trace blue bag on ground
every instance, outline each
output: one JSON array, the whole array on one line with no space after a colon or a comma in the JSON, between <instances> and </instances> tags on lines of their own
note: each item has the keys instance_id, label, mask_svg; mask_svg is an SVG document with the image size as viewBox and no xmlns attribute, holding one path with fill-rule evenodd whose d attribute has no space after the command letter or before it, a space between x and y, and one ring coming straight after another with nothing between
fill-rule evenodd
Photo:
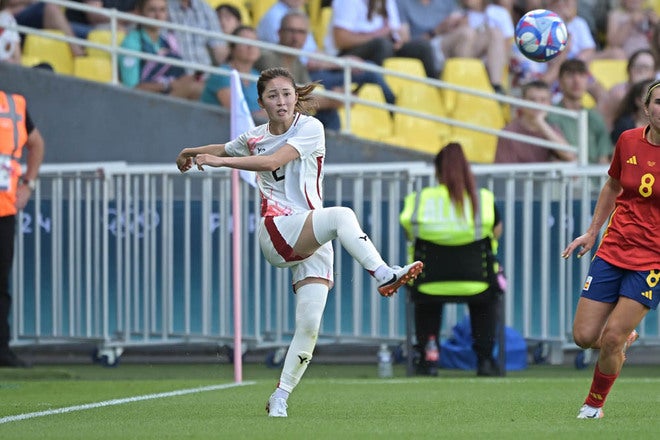
<instances>
[{"instance_id":1,"label":"blue bag on ground","mask_svg":"<svg viewBox=\"0 0 660 440\"><path fill-rule=\"evenodd\" d=\"M440 363L440 368L452 369L475 370L477 366L477 359L472 347L472 339L470 321L470 316L465 316L463 320L457 323L453 328L453 335L441 342ZM506 349L505 358L505 366L507 371L512 371L526 369L527 365L527 346L523 337L514 329L510 327L505 327L505 345ZM498 359L499 344L496 343L493 352L494 359Z\"/></svg>"}]
</instances>

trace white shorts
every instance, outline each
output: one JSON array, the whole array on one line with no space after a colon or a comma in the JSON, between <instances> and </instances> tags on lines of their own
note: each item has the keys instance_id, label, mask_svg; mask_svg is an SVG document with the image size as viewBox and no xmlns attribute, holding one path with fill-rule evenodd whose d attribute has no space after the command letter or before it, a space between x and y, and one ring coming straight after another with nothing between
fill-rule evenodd
<instances>
[{"instance_id":1,"label":"white shorts","mask_svg":"<svg viewBox=\"0 0 660 440\"><path fill-rule=\"evenodd\" d=\"M293 252L293 247L297 241L309 212L286 216L264 217L260 219L258 236L261 249L267 261L278 268L290 267L292 272L292 283L295 284L303 279L313 277L329 280L331 288L334 281L333 270L334 254L331 242L325 243L310 256L306 258L297 255Z\"/></svg>"}]
</instances>

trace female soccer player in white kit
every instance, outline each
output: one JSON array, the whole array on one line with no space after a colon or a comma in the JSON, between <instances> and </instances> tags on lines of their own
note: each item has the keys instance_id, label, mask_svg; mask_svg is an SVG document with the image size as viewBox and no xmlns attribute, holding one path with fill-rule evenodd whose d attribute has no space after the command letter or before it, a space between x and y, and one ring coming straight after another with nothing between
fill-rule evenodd
<instances>
[{"instance_id":1,"label":"female soccer player in white kit","mask_svg":"<svg viewBox=\"0 0 660 440\"><path fill-rule=\"evenodd\" d=\"M262 71L257 84L259 103L266 111L269 121L244 133L230 142L183 149L176 160L179 171L186 172L195 164L202 171L204 165L255 171L261 195L261 217L259 225L259 243L265 257L274 267L291 267L293 288L296 295L296 322L294 334L285 359L278 386L269 399L266 409L272 417L287 417L287 397L300 380L312 357L328 292L333 284L333 251L331 241L337 237L344 248L377 280L379 293L389 298L399 287L416 277L423 270L423 263L417 261L403 267L387 265L361 228L353 211L344 207L323 208L323 168L325 156L325 139L323 126L318 120L305 114L313 103L312 92L316 84L296 86L291 73L283 68L273 68Z\"/></svg>"}]
</instances>

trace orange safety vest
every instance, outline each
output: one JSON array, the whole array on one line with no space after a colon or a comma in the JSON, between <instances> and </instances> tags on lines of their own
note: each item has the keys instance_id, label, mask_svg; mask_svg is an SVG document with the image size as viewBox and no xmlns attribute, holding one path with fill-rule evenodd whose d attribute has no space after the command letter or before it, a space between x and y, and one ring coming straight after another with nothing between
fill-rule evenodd
<instances>
[{"instance_id":1,"label":"orange safety vest","mask_svg":"<svg viewBox=\"0 0 660 440\"><path fill-rule=\"evenodd\" d=\"M15 203L16 201L16 191L19 179L22 173L19 161L21 157L23 146L27 143L28 135L26 125L26 101L23 96L16 94L10 94L0 91L0 166L5 166L6 163L10 170L10 180L9 189L5 191L0 190L0 216L16 215L17 211Z\"/></svg>"}]
</instances>

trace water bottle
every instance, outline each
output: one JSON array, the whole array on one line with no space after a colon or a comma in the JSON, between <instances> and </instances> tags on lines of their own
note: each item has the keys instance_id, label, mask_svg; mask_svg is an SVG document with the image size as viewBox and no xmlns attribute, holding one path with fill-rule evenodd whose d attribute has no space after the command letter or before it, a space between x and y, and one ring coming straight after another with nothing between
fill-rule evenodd
<instances>
[{"instance_id":1,"label":"water bottle","mask_svg":"<svg viewBox=\"0 0 660 440\"><path fill-rule=\"evenodd\" d=\"M425 347L425 360L427 363L429 370L429 374L433 376L437 375L439 356L439 351L435 335L430 335L428 339L427 343Z\"/></svg>"},{"instance_id":2,"label":"water bottle","mask_svg":"<svg viewBox=\"0 0 660 440\"><path fill-rule=\"evenodd\" d=\"M393 376L392 355L386 344L382 343L380 347L378 354L378 376L381 378L390 378Z\"/></svg>"}]
</instances>

